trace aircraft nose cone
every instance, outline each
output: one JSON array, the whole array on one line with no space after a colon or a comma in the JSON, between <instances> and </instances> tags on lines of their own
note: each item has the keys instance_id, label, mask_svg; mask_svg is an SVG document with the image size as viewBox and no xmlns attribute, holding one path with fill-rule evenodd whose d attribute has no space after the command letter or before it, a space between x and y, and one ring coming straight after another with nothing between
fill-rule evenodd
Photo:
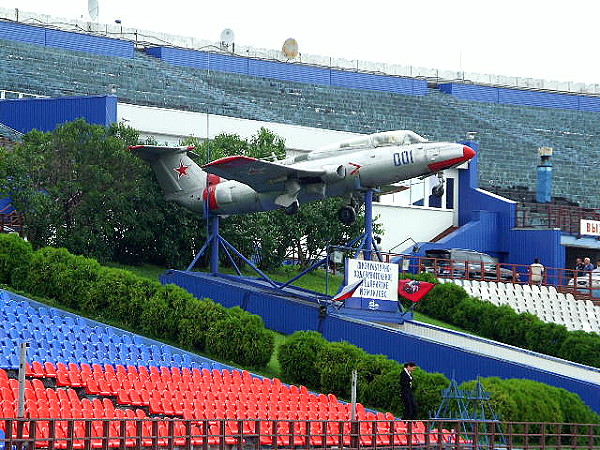
<instances>
[{"instance_id":1,"label":"aircraft nose cone","mask_svg":"<svg viewBox=\"0 0 600 450\"><path fill-rule=\"evenodd\" d=\"M472 159L476 154L476 153L473 149L468 146L464 145L466 146L463 146L463 158L466 160L464 161Z\"/></svg>"}]
</instances>

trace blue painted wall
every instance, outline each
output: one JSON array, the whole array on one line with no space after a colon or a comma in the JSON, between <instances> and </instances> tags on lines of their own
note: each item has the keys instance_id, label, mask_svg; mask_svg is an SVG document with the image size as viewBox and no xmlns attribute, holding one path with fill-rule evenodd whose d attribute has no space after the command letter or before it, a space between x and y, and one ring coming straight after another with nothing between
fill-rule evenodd
<instances>
[{"instance_id":1,"label":"blue painted wall","mask_svg":"<svg viewBox=\"0 0 600 450\"><path fill-rule=\"evenodd\" d=\"M63 31L28 25L9 22L4 21L0 21L0 39L65 49L78 51L106 56L113 56L127 58L133 58L135 50L133 42L88 34Z\"/></svg>"},{"instance_id":2,"label":"blue painted wall","mask_svg":"<svg viewBox=\"0 0 600 450\"><path fill-rule=\"evenodd\" d=\"M40 27L34 27L10 22L0 21L0 39L39 45L45 45L45 29Z\"/></svg>"},{"instance_id":3,"label":"blue painted wall","mask_svg":"<svg viewBox=\"0 0 600 450\"><path fill-rule=\"evenodd\" d=\"M0 198L0 213L7 214L12 212L15 211L14 207L12 205L12 199L9 197L3 197L5 198Z\"/></svg>"},{"instance_id":4,"label":"blue painted wall","mask_svg":"<svg viewBox=\"0 0 600 450\"><path fill-rule=\"evenodd\" d=\"M436 243L423 243L420 247L419 255L424 255L425 250L437 248L466 248L487 253L497 258L501 262L523 265L530 265L536 257L547 267L562 268L565 264L565 248L560 244L561 234L560 230L515 229L516 203L478 188L478 156L470 161L468 170L459 170L459 224L461 228ZM464 141L463 143L478 151L479 147L478 143L473 141Z\"/></svg>"},{"instance_id":5,"label":"blue painted wall","mask_svg":"<svg viewBox=\"0 0 600 450\"><path fill-rule=\"evenodd\" d=\"M244 57L167 47L154 47L146 50L148 54L171 64L208 70L212 70L294 82L298 82L358 89L382 91L408 95L427 95L427 81L367 73L363 73L312 66L298 63L289 63L261 60Z\"/></svg>"},{"instance_id":6,"label":"blue painted wall","mask_svg":"<svg viewBox=\"0 0 600 450\"><path fill-rule=\"evenodd\" d=\"M88 97L71 97L49 98L21 99L0 100L0 121L10 127L23 133L36 129L45 132L54 130L59 125L82 117L89 123L107 126L117 121L117 96L90 96Z\"/></svg>"},{"instance_id":7,"label":"blue painted wall","mask_svg":"<svg viewBox=\"0 0 600 450\"><path fill-rule=\"evenodd\" d=\"M449 378L453 377L459 382L475 379L479 376L498 376L502 378L527 378L563 388L576 393L595 411L600 412L600 398L596 385L489 357L481 356L461 349L427 341L395 329L337 316L319 318L318 307L315 296L287 295L283 297L266 288L248 287L238 281L230 281L232 277L223 278L204 273L171 270L162 275L160 280L164 284L176 284L186 289L198 298L209 298L228 307L238 306L251 313L261 316L266 326L271 329L286 334L302 330L314 330L320 332L330 341L346 341L362 348L372 354L381 354L399 362L414 360L426 371L443 373Z\"/></svg>"},{"instance_id":8,"label":"blue painted wall","mask_svg":"<svg viewBox=\"0 0 600 450\"><path fill-rule=\"evenodd\" d=\"M535 91L531 91L488 86L468 85L457 83L445 83L439 85L440 91L464 100L515 105L587 111L600 112L600 98L598 97Z\"/></svg>"}]
</instances>

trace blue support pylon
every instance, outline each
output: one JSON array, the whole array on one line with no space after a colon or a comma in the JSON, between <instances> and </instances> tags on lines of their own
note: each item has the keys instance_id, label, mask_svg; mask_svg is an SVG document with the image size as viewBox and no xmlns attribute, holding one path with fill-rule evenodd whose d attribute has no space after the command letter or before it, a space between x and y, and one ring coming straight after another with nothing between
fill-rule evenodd
<instances>
[{"instance_id":1,"label":"blue support pylon","mask_svg":"<svg viewBox=\"0 0 600 450\"><path fill-rule=\"evenodd\" d=\"M249 259L244 256L220 235L220 216L212 215L205 206L205 217L207 217L207 239L186 270L192 271L199 259L210 249L209 263L210 273L215 275L219 274L220 252L221 247L225 252L238 275L242 274L231 253L233 253L272 286L283 289L306 274L325 264L329 265L329 254L312 265L285 283L278 283L272 280ZM373 238L373 219L372 208L374 189L366 189L364 193L365 217L365 233L346 244L356 251L355 258L362 253L365 260L371 260L374 251L377 255L378 260L382 261L381 253ZM361 245L357 248L353 247L359 240Z\"/></svg>"},{"instance_id":2,"label":"blue support pylon","mask_svg":"<svg viewBox=\"0 0 600 450\"><path fill-rule=\"evenodd\" d=\"M506 444L506 439L502 432L501 423L490 402L491 394L485 390L479 377L473 390L461 390L453 377L448 388L442 391L442 402L436 413L430 418L434 421L430 424L432 429L443 427L445 423L450 423L454 421L459 421L462 427L461 431L466 439L474 440L475 449L481 449L488 448L490 441L490 436L494 435L494 441Z\"/></svg>"}]
</instances>

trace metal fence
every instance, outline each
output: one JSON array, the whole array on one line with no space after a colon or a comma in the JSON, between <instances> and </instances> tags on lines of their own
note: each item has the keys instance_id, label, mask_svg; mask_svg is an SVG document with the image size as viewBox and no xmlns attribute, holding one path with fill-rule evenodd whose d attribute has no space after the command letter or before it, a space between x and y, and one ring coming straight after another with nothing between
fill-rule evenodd
<instances>
[{"instance_id":1,"label":"metal fence","mask_svg":"<svg viewBox=\"0 0 600 450\"><path fill-rule=\"evenodd\" d=\"M0 419L6 436L0 440L0 447L17 450L38 448L59 449L83 449L136 448L201 449L325 448L365 448L408 449L417 448L472 449L600 449L600 424L582 424L444 420L440 421L416 421L382 420L364 421L294 420L222 419L187 420L170 418L100 419L12 419Z\"/></svg>"},{"instance_id":2,"label":"metal fence","mask_svg":"<svg viewBox=\"0 0 600 450\"><path fill-rule=\"evenodd\" d=\"M541 227L558 228L562 231L580 237L580 223L582 219L600 221L600 210L575 206L541 203L517 203L516 214L516 226L521 228L536 227Z\"/></svg>"},{"instance_id":3,"label":"metal fence","mask_svg":"<svg viewBox=\"0 0 600 450\"><path fill-rule=\"evenodd\" d=\"M577 271L572 269L545 267L541 277L536 277L530 265L502 263L491 263L479 261L465 261L421 256L390 254L381 254L385 262L396 262L401 265L401 271L412 273L431 273L440 278L486 281L534 286L552 286L558 291L566 294L570 294L579 299L589 299L600 302L600 272L592 271Z\"/></svg>"}]
</instances>

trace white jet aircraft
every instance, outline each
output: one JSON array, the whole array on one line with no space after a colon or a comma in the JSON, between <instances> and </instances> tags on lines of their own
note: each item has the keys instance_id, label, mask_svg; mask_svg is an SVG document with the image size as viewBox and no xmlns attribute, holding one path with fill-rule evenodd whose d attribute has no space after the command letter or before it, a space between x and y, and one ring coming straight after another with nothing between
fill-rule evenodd
<instances>
[{"instance_id":1,"label":"white jet aircraft","mask_svg":"<svg viewBox=\"0 0 600 450\"><path fill-rule=\"evenodd\" d=\"M475 151L468 146L449 142L431 142L411 131L399 130L362 136L291 158L275 161L267 161L245 156L232 156L222 158L199 167L188 155L194 147L164 147L140 145L129 148L150 163L165 194L166 200L174 201L196 212L222 216L283 208L290 213L296 212L300 204L334 196L350 196L358 192L381 187L416 177L422 178L436 174L443 180L442 171L462 164L475 156ZM351 205L340 209L339 216L343 223L352 223L356 213ZM433 193L441 196L443 184Z\"/></svg>"}]
</instances>

